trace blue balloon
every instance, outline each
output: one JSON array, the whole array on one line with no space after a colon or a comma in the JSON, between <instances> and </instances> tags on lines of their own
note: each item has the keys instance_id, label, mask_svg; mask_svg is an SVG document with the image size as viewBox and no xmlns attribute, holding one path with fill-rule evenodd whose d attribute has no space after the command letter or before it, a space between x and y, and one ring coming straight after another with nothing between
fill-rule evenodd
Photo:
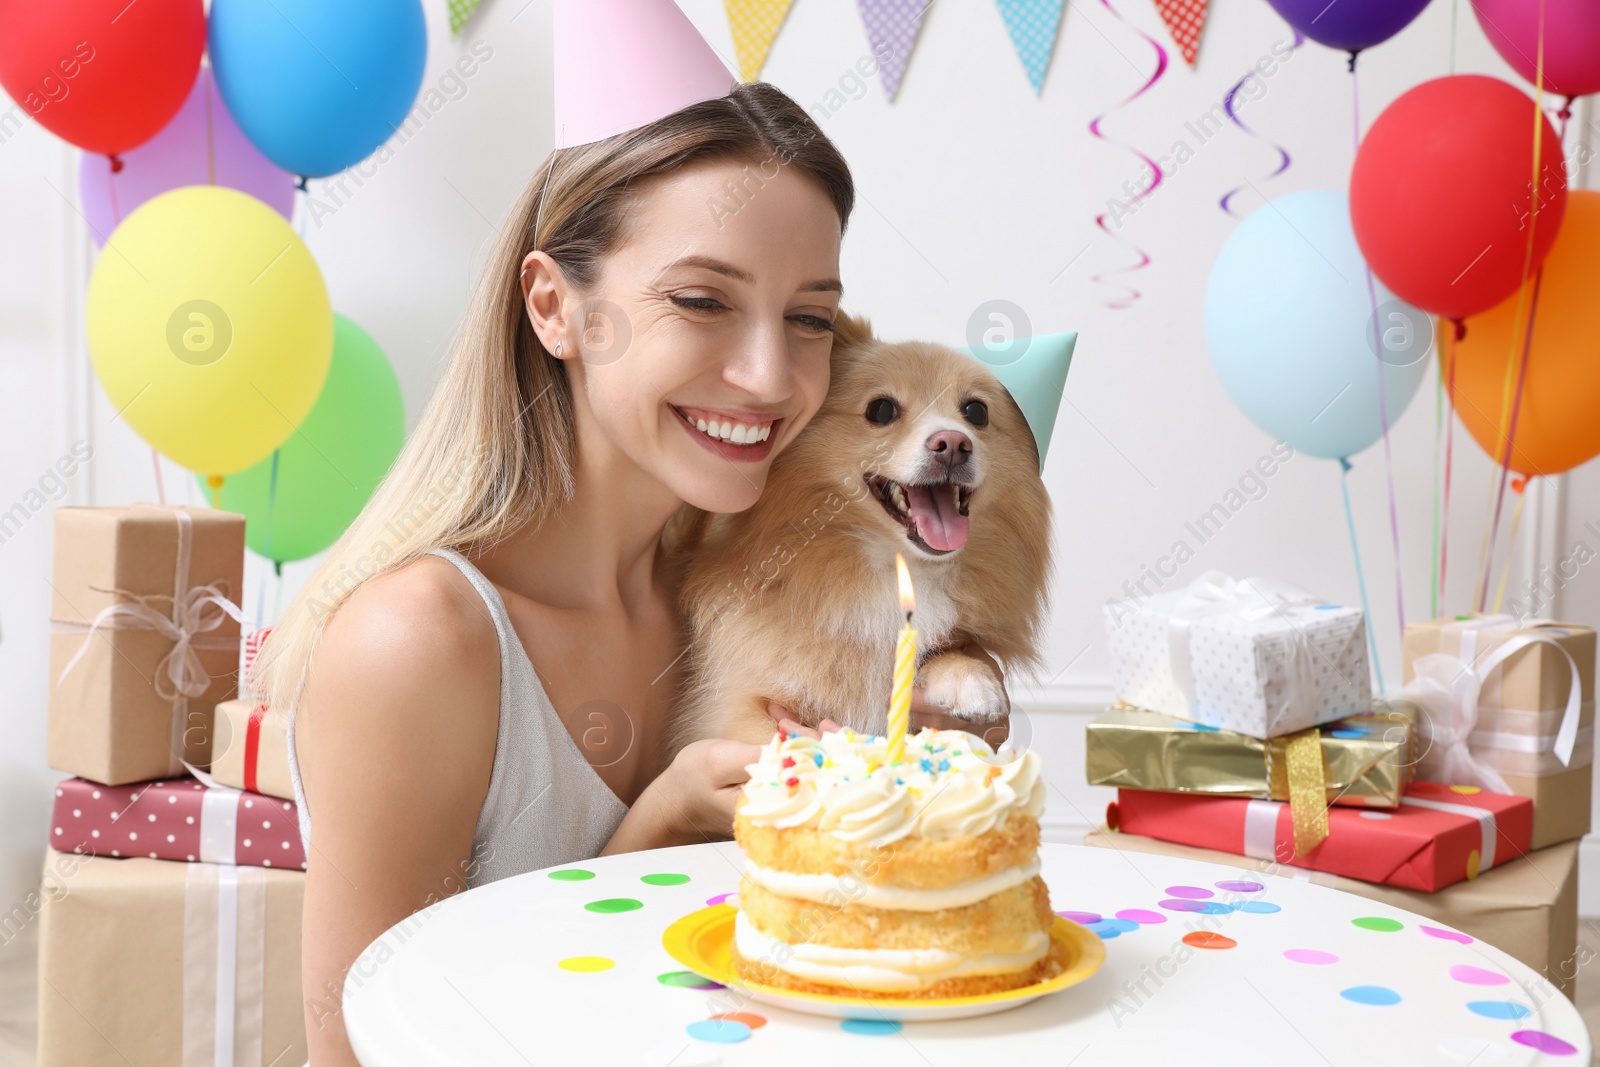
<instances>
[{"instance_id":1,"label":"blue balloon","mask_svg":"<svg viewBox=\"0 0 1600 1067\"><path fill-rule=\"evenodd\" d=\"M426 28L420 0L214 0L210 8L208 47L217 85L231 115L250 140L278 167L304 177L327 177L363 160L398 130L416 100L426 60Z\"/></svg>"},{"instance_id":2,"label":"blue balloon","mask_svg":"<svg viewBox=\"0 0 1600 1067\"><path fill-rule=\"evenodd\" d=\"M1381 437L1379 386L1381 377L1389 424L1396 422L1425 377L1432 340L1432 317L1396 299L1375 277L1371 279L1375 301L1368 291L1368 272L1353 233L1347 196L1335 191L1311 190L1286 195L1255 210L1227 239L1213 264L1205 304L1205 332L1211 358L1224 387L1241 409L1262 429L1301 452L1324 458L1347 458L1367 448Z\"/></svg>"}]
</instances>

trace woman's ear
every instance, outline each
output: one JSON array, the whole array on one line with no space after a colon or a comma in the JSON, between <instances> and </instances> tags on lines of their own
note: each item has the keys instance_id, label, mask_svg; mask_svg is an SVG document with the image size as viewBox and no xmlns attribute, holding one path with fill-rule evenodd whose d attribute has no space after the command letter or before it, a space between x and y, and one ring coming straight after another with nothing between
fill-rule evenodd
<instances>
[{"instance_id":1,"label":"woman's ear","mask_svg":"<svg viewBox=\"0 0 1600 1067\"><path fill-rule=\"evenodd\" d=\"M544 251L531 251L522 262L520 279L526 313L543 347L557 358L566 359L578 353L578 346L569 334L570 320L567 312L570 305L571 289L558 264Z\"/></svg>"}]
</instances>

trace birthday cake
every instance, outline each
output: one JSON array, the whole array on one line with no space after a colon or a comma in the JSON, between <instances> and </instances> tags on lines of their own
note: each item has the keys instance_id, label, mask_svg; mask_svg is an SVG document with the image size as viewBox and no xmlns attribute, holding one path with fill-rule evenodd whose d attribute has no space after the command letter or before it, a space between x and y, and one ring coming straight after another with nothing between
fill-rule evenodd
<instances>
[{"instance_id":1,"label":"birthday cake","mask_svg":"<svg viewBox=\"0 0 1600 1067\"><path fill-rule=\"evenodd\" d=\"M1066 967L1049 932L1055 919L1037 857L1045 792L1036 752L995 754L981 739L963 732L925 729L907 739L899 759L889 760L887 738L844 729L815 739L781 733L766 744L736 805L735 836L747 859L739 890L733 950L734 969L744 981L806 992L874 997L949 998L997 992L1048 980Z\"/></svg>"}]
</instances>

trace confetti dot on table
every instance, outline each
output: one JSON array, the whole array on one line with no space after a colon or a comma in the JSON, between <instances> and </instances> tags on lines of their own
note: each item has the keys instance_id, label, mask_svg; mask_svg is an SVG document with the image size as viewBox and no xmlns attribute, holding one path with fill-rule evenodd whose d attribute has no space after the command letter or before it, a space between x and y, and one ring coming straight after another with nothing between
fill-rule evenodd
<instances>
[{"instance_id":1,"label":"confetti dot on table","mask_svg":"<svg viewBox=\"0 0 1600 1067\"><path fill-rule=\"evenodd\" d=\"M1296 948L1283 951L1283 956L1292 962L1310 965L1329 965L1339 962L1339 957L1332 953L1313 949Z\"/></svg>"},{"instance_id":2,"label":"confetti dot on table","mask_svg":"<svg viewBox=\"0 0 1600 1067\"><path fill-rule=\"evenodd\" d=\"M675 971L663 973L657 976L658 983L673 987L708 990L725 988L722 984L691 971Z\"/></svg>"},{"instance_id":3,"label":"confetti dot on table","mask_svg":"<svg viewBox=\"0 0 1600 1067\"><path fill-rule=\"evenodd\" d=\"M1401 997L1397 992L1387 987L1372 985L1349 987L1340 992L1342 997L1355 1003L1374 1006L1390 1006L1400 1003Z\"/></svg>"},{"instance_id":4,"label":"confetti dot on table","mask_svg":"<svg viewBox=\"0 0 1600 1067\"><path fill-rule=\"evenodd\" d=\"M1391 814L1387 812L1377 811L1361 811L1359 814L1362 818L1374 820L1387 820L1392 818Z\"/></svg>"},{"instance_id":5,"label":"confetti dot on table","mask_svg":"<svg viewBox=\"0 0 1600 1067\"><path fill-rule=\"evenodd\" d=\"M898 1033L902 1028L902 1024L892 1020L868 1019L846 1019L841 1022L840 1026L842 1030L849 1033L868 1036L880 1036Z\"/></svg>"},{"instance_id":6,"label":"confetti dot on table","mask_svg":"<svg viewBox=\"0 0 1600 1067\"><path fill-rule=\"evenodd\" d=\"M1454 941L1464 944L1471 944L1474 939L1470 936L1460 932L1426 925L1419 925L1418 929L1430 936L1441 939Z\"/></svg>"},{"instance_id":7,"label":"confetti dot on table","mask_svg":"<svg viewBox=\"0 0 1600 1067\"><path fill-rule=\"evenodd\" d=\"M1206 904L1200 901L1181 899L1164 899L1158 902L1158 906L1164 909L1172 911L1200 913L1206 911Z\"/></svg>"},{"instance_id":8,"label":"confetti dot on table","mask_svg":"<svg viewBox=\"0 0 1600 1067\"><path fill-rule=\"evenodd\" d=\"M1099 913L1069 910L1056 912L1061 916L1070 920L1087 926L1101 921L1102 917Z\"/></svg>"},{"instance_id":9,"label":"confetti dot on table","mask_svg":"<svg viewBox=\"0 0 1600 1067\"><path fill-rule=\"evenodd\" d=\"M758 1029L766 1025L768 1020L764 1017L753 1013L741 1012L734 1012L730 1013L716 1013L707 1018L715 1020L725 1020L740 1023L748 1027L752 1030Z\"/></svg>"},{"instance_id":10,"label":"confetti dot on table","mask_svg":"<svg viewBox=\"0 0 1600 1067\"><path fill-rule=\"evenodd\" d=\"M1352 924L1360 928L1378 932L1395 932L1403 929L1403 924L1396 920L1385 917L1366 916L1352 920Z\"/></svg>"},{"instance_id":11,"label":"confetti dot on table","mask_svg":"<svg viewBox=\"0 0 1600 1067\"><path fill-rule=\"evenodd\" d=\"M1451 967L1449 973L1452 978L1463 983L1486 986L1507 984L1510 980L1508 976L1489 970L1471 965L1459 964Z\"/></svg>"},{"instance_id":12,"label":"confetti dot on table","mask_svg":"<svg viewBox=\"0 0 1600 1067\"><path fill-rule=\"evenodd\" d=\"M558 965L561 969L573 972L587 973L598 972L608 970L615 966L614 961L606 957L594 956L574 956L559 961Z\"/></svg>"},{"instance_id":13,"label":"confetti dot on table","mask_svg":"<svg viewBox=\"0 0 1600 1067\"><path fill-rule=\"evenodd\" d=\"M1518 1020L1528 1017L1532 1012L1524 1005L1514 1001L1476 1001L1466 1004L1469 1011L1486 1018L1506 1020Z\"/></svg>"},{"instance_id":14,"label":"confetti dot on table","mask_svg":"<svg viewBox=\"0 0 1600 1067\"><path fill-rule=\"evenodd\" d=\"M1197 948L1222 950L1237 947L1237 942L1233 939L1223 935L1207 931L1195 931L1184 935L1182 939L1184 943Z\"/></svg>"},{"instance_id":15,"label":"confetti dot on table","mask_svg":"<svg viewBox=\"0 0 1600 1067\"><path fill-rule=\"evenodd\" d=\"M1116 919L1128 921L1138 924L1155 924L1167 922L1167 917L1158 912L1141 909L1125 909L1116 912Z\"/></svg>"},{"instance_id":16,"label":"confetti dot on table","mask_svg":"<svg viewBox=\"0 0 1600 1067\"><path fill-rule=\"evenodd\" d=\"M656 873L641 876L640 881L647 884L661 886L667 886L684 884L690 880L689 876L681 873Z\"/></svg>"},{"instance_id":17,"label":"confetti dot on table","mask_svg":"<svg viewBox=\"0 0 1600 1067\"><path fill-rule=\"evenodd\" d=\"M1480 1065L1496 1060L1504 1059L1510 1051L1507 1047L1498 1043L1475 1038L1452 1038L1439 1042L1440 1051L1453 1058L1467 1063Z\"/></svg>"},{"instance_id":18,"label":"confetti dot on table","mask_svg":"<svg viewBox=\"0 0 1600 1067\"><path fill-rule=\"evenodd\" d=\"M1215 895L1211 890L1200 887L1190 886L1172 886L1167 888L1166 892L1171 897L1190 899L1203 899L1210 898Z\"/></svg>"},{"instance_id":19,"label":"confetti dot on table","mask_svg":"<svg viewBox=\"0 0 1600 1067\"><path fill-rule=\"evenodd\" d=\"M584 905L585 909L597 913L619 913L638 909L643 907L642 901L631 898L608 898L591 902Z\"/></svg>"},{"instance_id":20,"label":"confetti dot on table","mask_svg":"<svg viewBox=\"0 0 1600 1067\"><path fill-rule=\"evenodd\" d=\"M1236 906L1236 910L1243 912L1257 914L1271 914L1281 912L1281 907L1274 903L1257 900L1243 902Z\"/></svg>"},{"instance_id":21,"label":"confetti dot on table","mask_svg":"<svg viewBox=\"0 0 1600 1067\"><path fill-rule=\"evenodd\" d=\"M1088 925L1090 929L1103 937L1108 931L1113 936L1120 934L1132 932L1138 929L1140 924L1136 921L1119 918L1103 919L1097 923Z\"/></svg>"},{"instance_id":22,"label":"confetti dot on table","mask_svg":"<svg viewBox=\"0 0 1600 1067\"><path fill-rule=\"evenodd\" d=\"M686 1028L687 1035L697 1040L715 1043L737 1043L748 1039L752 1032L750 1027L741 1022L730 1020L713 1018L690 1023Z\"/></svg>"},{"instance_id":23,"label":"confetti dot on table","mask_svg":"<svg viewBox=\"0 0 1600 1067\"><path fill-rule=\"evenodd\" d=\"M1214 883L1217 888L1227 892L1252 893L1261 891L1265 888L1261 883L1253 881L1227 880Z\"/></svg>"},{"instance_id":24,"label":"confetti dot on table","mask_svg":"<svg viewBox=\"0 0 1600 1067\"><path fill-rule=\"evenodd\" d=\"M1563 1040L1545 1032L1534 1030L1515 1031L1511 1036L1512 1040L1547 1054L1564 1056L1576 1054L1576 1047Z\"/></svg>"},{"instance_id":25,"label":"confetti dot on table","mask_svg":"<svg viewBox=\"0 0 1600 1067\"><path fill-rule=\"evenodd\" d=\"M594 872L581 869L563 869L549 872L547 877L553 880L568 881L581 881L595 878Z\"/></svg>"},{"instance_id":26,"label":"confetti dot on table","mask_svg":"<svg viewBox=\"0 0 1600 1067\"><path fill-rule=\"evenodd\" d=\"M725 903L731 903L730 899L737 895L731 892L717 895L707 899L706 906L714 906Z\"/></svg>"},{"instance_id":27,"label":"confetti dot on table","mask_svg":"<svg viewBox=\"0 0 1600 1067\"><path fill-rule=\"evenodd\" d=\"M1230 904L1218 901L1198 901L1200 914L1228 914L1236 910L1235 906Z\"/></svg>"}]
</instances>

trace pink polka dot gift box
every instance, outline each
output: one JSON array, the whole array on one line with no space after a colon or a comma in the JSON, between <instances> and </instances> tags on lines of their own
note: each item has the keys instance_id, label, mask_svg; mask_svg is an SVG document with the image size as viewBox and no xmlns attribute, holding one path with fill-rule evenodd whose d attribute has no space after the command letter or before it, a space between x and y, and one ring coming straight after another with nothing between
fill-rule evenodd
<instances>
[{"instance_id":1,"label":"pink polka dot gift box","mask_svg":"<svg viewBox=\"0 0 1600 1067\"><path fill-rule=\"evenodd\" d=\"M51 820L50 845L60 851L114 857L143 857L188 862L203 862L304 870L306 864L294 802L221 786L208 787L191 776L119 786L106 786L75 778L58 782Z\"/></svg>"}]
</instances>

